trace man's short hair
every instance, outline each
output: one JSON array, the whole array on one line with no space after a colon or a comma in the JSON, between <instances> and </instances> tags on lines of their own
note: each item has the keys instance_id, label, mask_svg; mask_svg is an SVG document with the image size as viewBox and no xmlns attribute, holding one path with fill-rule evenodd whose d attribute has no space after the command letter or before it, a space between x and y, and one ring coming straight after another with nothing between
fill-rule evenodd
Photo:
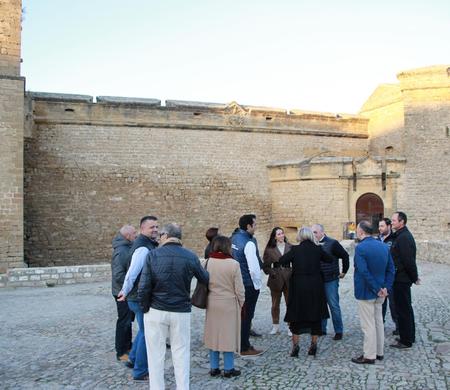
<instances>
[{"instance_id":1,"label":"man's short hair","mask_svg":"<svg viewBox=\"0 0 450 390\"><path fill-rule=\"evenodd\" d=\"M119 232L121 235L125 237L127 235L132 233L135 229L132 225L125 225L123 226L122 226Z\"/></svg>"},{"instance_id":2,"label":"man's short hair","mask_svg":"<svg viewBox=\"0 0 450 390\"><path fill-rule=\"evenodd\" d=\"M218 234L219 228L215 227L210 227L206 232L205 236L209 242L211 242L213 238L217 236Z\"/></svg>"},{"instance_id":3,"label":"man's short hair","mask_svg":"<svg viewBox=\"0 0 450 390\"><path fill-rule=\"evenodd\" d=\"M380 221L380 222L383 221L385 222L387 226L391 226L392 223L390 219L386 217L384 219L383 217Z\"/></svg>"},{"instance_id":4,"label":"man's short hair","mask_svg":"<svg viewBox=\"0 0 450 390\"><path fill-rule=\"evenodd\" d=\"M359 227L367 234L372 235L373 233L373 227L371 223L368 221L364 220L358 223Z\"/></svg>"},{"instance_id":5,"label":"man's short hair","mask_svg":"<svg viewBox=\"0 0 450 390\"><path fill-rule=\"evenodd\" d=\"M325 232L324 227L322 224L316 224L318 223L314 224L313 223L313 227L317 227L323 234Z\"/></svg>"},{"instance_id":6,"label":"man's short hair","mask_svg":"<svg viewBox=\"0 0 450 390\"><path fill-rule=\"evenodd\" d=\"M140 227L142 227L142 226L145 222L149 220L154 221L158 221L158 218L154 216L148 215L149 216L145 216L141 218L140 223Z\"/></svg>"},{"instance_id":7,"label":"man's short hair","mask_svg":"<svg viewBox=\"0 0 450 390\"><path fill-rule=\"evenodd\" d=\"M406 226L407 222L407 216L404 212L400 211L397 211L393 214L398 214L398 219L399 221L403 221Z\"/></svg>"},{"instance_id":8,"label":"man's short hair","mask_svg":"<svg viewBox=\"0 0 450 390\"><path fill-rule=\"evenodd\" d=\"M255 218L256 220L256 215L252 214L244 214L246 215L242 215L239 220L239 225L240 229L247 231L247 225L253 225Z\"/></svg>"},{"instance_id":9,"label":"man's short hair","mask_svg":"<svg viewBox=\"0 0 450 390\"><path fill-rule=\"evenodd\" d=\"M182 236L182 231L181 226L175 223L171 223L164 225L160 232L161 235L166 233L168 238L172 237L177 238L181 240Z\"/></svg>"}]
</instances>

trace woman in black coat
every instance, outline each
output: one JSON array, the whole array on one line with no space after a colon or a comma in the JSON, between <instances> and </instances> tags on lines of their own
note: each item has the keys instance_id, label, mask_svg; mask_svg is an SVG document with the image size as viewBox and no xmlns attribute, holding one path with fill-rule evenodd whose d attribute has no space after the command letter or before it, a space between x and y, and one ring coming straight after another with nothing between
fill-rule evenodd
<instances>
[{"instance_id":1,"label":"woman in black coat","mask_svg":"<svg viewBox=\"0 0 450 390\"><path fill-rule=\"evenodd\" d=\"M299 232L297 238L300 243L279 259L279 264L286 265L292 264L292 275L290 280L288 298L287 310L284 321L289 323L290 330L293 333L292 338L293 348L292 346L291 357L298 357L299 349L299 335L303 333L311 333L311 345L308 352L309 355L315 355L317 350L317 338L322 334L321 325L322 319L329 318L329 316L320 265L320 261L331 262L333 258L325 252L316 242L311 229L306 227L302 227Z\"/></svg>"}]
</instances>

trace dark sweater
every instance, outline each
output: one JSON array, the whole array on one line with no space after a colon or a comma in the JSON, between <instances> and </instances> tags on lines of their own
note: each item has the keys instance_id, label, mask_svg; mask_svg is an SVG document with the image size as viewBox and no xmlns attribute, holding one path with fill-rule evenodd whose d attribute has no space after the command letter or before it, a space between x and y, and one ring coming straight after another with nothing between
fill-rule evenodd
<instances>
[{"instance_id":1,"label":"dark sweater","mask_svg":"<svg viewBox=\"0 0 450 390\"><path fill-rule=\"evenodd\" d=\"M325 252L332 256L333 260L331 263L321 262L321 266L324 282L329 282L338 279L340 273L339 268L339 259L342 259L342 273L347 273L349 266L349 255L338 241L328 236L324 236L319 244L321 245Z\"/></svg>"}]
</instances>

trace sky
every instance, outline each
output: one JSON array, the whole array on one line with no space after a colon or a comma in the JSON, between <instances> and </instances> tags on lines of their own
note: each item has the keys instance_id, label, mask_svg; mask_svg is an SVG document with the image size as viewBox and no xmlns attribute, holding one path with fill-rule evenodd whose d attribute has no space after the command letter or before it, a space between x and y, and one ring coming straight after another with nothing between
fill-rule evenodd
<instances>
[{"instance_id":1,"label":"sky","mask_svg":"<svg viewBox=\"0 0 450 390\"><path fill-rule=\"evenodd\" d=\"M415 0L314 0L227 0L23 0L24 15L22 29L22 75L26 77L26 89L32 91L84 94L94 96L123 96L171 100L183 100L224 103L235 101L239 104L323 112L356 114L378 85L397 82L396 75L402 71L431 65L450 64L450 0L419 1Z\"/></svg>"}]
</instances>

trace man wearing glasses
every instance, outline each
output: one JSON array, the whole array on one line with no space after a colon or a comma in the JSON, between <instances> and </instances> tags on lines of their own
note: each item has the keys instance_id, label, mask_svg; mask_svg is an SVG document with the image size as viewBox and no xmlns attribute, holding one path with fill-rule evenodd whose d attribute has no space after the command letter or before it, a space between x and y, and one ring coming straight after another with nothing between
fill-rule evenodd
<instances>
[{"instance_id":1,"label":"man wearing glasses","mask_svg":"<svg viewBox=\"0 0 450 390\"><path fill-rule=\"evenodd\" d=\"M209 284L209 274L201 265L199 258L191 251L183 247L181 241L182 235L181 226L172 223L162 227L159 248L150 252L146 259L138 289L138 298L143 312L150 373L150 389L161 390L165 389L164 376L164 367L166 348L166 339L169 335L176 383L177 389L188 389L190 372L190 324L191 310L190 289L191 281L194 275L201 284Z\"/></svg>"}]
</instances>

